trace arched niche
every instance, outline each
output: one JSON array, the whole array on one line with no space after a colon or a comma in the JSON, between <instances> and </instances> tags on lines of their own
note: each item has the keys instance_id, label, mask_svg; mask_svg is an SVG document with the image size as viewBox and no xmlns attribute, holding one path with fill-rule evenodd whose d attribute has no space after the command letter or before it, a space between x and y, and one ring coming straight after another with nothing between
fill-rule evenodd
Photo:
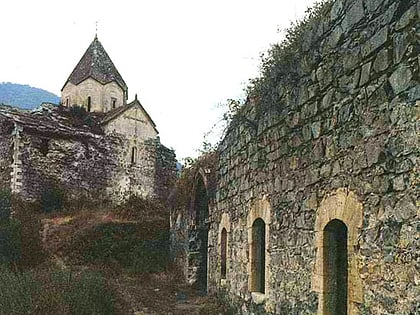
<instances>
[{"instance_id":1,"label":"arched niche","mask_svg":"<svg viewBox=\"0 0 420 315\"><path fill-rule=\"evenodd\" d=\"M229 272L228 274L230 264L229 249L229 236L231 229L230 219L228 213L222 213L221 220L219 225L218 236L218 240L219 268L220 282L221 286L225 286L227 281L229 278Z\"/></svg>"},{"instance_id":2,"label":"arched niche","mask_svg":"<svg viewBox=\"0 0 420 315\"><path fill-rule=\"evenodd\" d=\"M269 290L270 259L269 246L269 238L271 218L271 206L266 195L262 199L255 201L251 206L247 218L248 240L249 251L248 274L249 275L248 288L252 295L254 301L258 303L263 301L267 295Z\"/></svg>"},{"instance_id":3,"label":"arched niche","mask_svg":"<svg viewBox=\"0 0 420 315\"><path fill-rule=\"evenodd\" d=\"M326 196L322 201L316 213L315 229L315 238L316 256L312 278L312 290L319 293L318 312L319 315L343 315L340 310L330 305L338 302L343 304L342 299L345 298L345 310L347 315L353 315L357 314L357 309L355 303L361 303L363 299L361 280L358 273L356 252L358 245L358 236L362 227L363 219L363 208L362 204L358 199L355 193L347 189L341 188ZM341 289L340 297L331 297L332 287L338 283ZM333 253L334 247L342 246L341 254ZM338 265L333 269L329 265L333 259L338 260L334 263ZM346 278L346 283L342 283L342 278L337 273ZM343 239L345 233L345 245Z\"/></svg>"}]
</instances>

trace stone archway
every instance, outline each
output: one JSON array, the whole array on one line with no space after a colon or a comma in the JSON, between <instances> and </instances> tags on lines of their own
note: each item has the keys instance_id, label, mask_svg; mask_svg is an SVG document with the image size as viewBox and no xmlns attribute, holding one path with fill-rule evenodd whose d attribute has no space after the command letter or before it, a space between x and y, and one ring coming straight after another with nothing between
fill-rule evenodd
<instances>
[{"instance_id":1,"label":"stone archway","mask_svg":"<svg viewBox=\"0 0 420 315\"><path fill-rule=\"evenodd\" d=\"M353 315L358 314L355 303L359 303L363 302L362 286L357 267L357 259L355 251L358 243L358 236L363 223L363 208L362 203L358 201L356 194L348 189L340 188L325 197L317 211L315 225L315 235L316 257L312 278L312 290L319 293L318 315ZM340 293L331 293L338 285ZM340 252L334 253L333 247Z\"/></svg>"}]
</instances>

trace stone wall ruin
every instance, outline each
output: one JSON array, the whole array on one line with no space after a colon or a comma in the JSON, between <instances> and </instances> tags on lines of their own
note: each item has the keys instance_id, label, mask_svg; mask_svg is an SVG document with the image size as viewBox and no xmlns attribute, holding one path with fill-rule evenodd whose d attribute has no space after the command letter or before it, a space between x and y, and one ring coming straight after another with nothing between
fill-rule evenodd
<instances>
[{"instance_id":1,"label":"stone wall ruin","mask_svg":"<svg viewBox=\"0 0 420 315\"><path fill-rule=\"evenodd\" d=\"M419 219L419 155L418 122L420 99L419 71L420 59L419 55L420 3L414 0L336 0L324 4L296 29L288 46L274 46L263 65L261 78L254 81L245 104L236 115L218 149L218 158L214 165L215 189L208 188L209 196L213 196L209 202L208 291L221 293L243 314L336 314L415 314L419 308L419 239L418 235ZM260 218L266 223L266 267L265 290L254 291L252 284L252 224ZM187 203L183 212L179 209L173 212L177 219L173 227L173 240L183 240L177 236L187 235L191 227L191 205ZM221 275L221 232L226 224L228 218L226 277ZM335 259L347 261L347 266L334 269L329 261L334 246L341 246L341 254ZM331 285L340 285L343 293L334 296ZM333 273L344 274L347 280L341 280ZM183 261L188 267L188 247ZM263 203L269 215L259 209Z\"/></svg>"}]
</instances>

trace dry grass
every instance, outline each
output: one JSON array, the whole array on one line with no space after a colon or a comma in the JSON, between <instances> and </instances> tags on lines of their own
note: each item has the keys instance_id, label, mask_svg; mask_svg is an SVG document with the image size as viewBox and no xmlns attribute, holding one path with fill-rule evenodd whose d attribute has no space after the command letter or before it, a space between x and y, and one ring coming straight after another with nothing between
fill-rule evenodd
<instances>
[{"instance_id":1,"label":"dry grass","mask_svg":"<svg viewBox=\"0 0 420 315\"><path fill-rule=\"evenodd\" d=\"M37 288L30 292L22 292L24 299L30 298L34 304L30 305L26 314L93 314L112 314L121 315L134 314L141 315L163 314L167 315L190 314L213 314L211 310L217 309L216 304L205 298L198 297L184 282L180 272L168 264L167 234L169 229L166 210L153 201L147 200L131 199L127 204L116 209L105 210L85 209L46 213L37 212L35 207L22 204L18 215L21 220L26 244L24 250L25 263L21 265L21 269L29 270L25 277L14 279L31 282ZM35 255L35 259L31 260L31 255Z\"/></svg>"}]
</instances>

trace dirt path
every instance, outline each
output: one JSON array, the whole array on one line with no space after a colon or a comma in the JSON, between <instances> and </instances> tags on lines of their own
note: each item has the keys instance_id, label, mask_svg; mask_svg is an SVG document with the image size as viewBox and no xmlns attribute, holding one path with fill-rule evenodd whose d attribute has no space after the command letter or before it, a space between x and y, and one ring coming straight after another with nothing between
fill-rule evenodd
<instances>
[{"instance_id":1,"label":"dirt path","mask_svg":"<svg viewBox=\"0 0 420 315\"><path fill-rule=\"evenodd\" d=\"M145 276L134 276L120 275L112 281L115 291L118 292L117 301L118 314L131 315L199 315L201 309L211 303L209 298L199 296L196 292L174 280L171 275L161 273L159 274L153 274Z\"/></svg>"}]
</instances>

